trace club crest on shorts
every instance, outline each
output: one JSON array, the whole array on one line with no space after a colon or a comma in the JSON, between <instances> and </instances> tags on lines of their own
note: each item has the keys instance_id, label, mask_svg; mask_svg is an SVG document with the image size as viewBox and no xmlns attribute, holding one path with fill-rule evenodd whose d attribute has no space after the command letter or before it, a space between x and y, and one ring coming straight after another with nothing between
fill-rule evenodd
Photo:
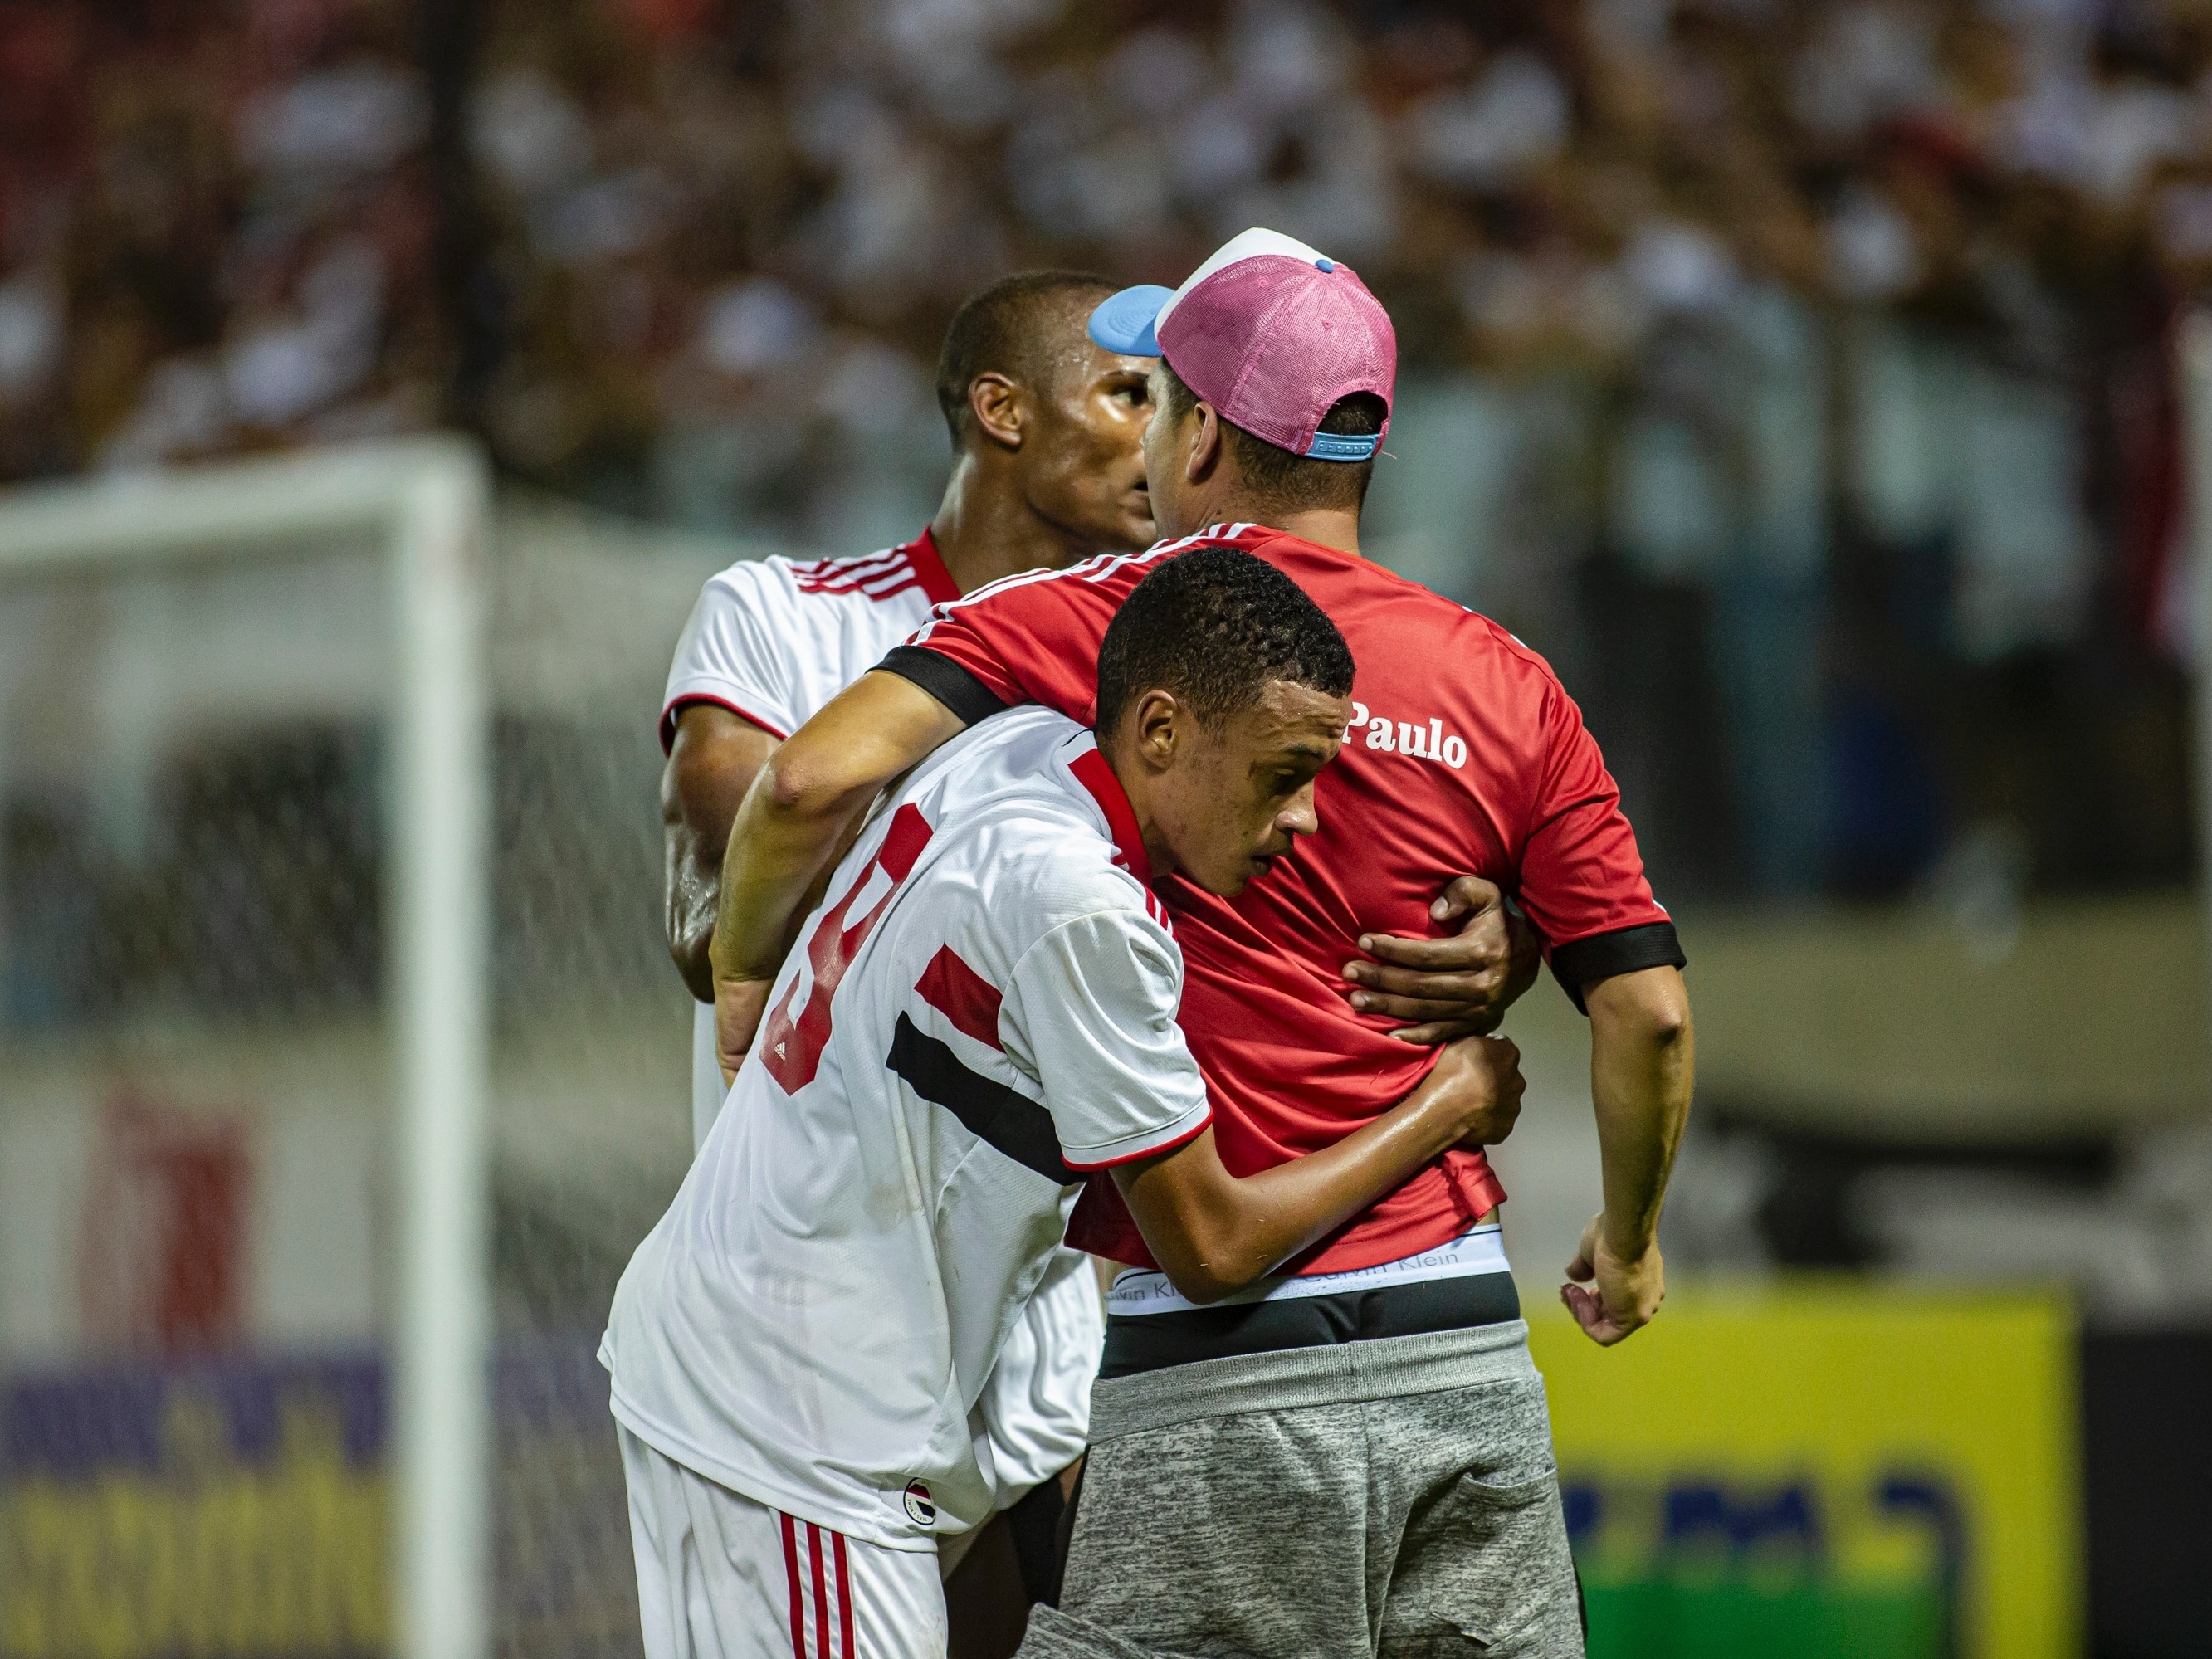
<instances>
[{"instance_id":1,"label":"club crest on shorts","mask_svg":"<svg viewBox=\"0 0 2212 1659\"><path fill-rule=\"evenodd\" d=\"M937 1507L929 1487L925 1481L916 1479L907 1484L902 1495L902 1502L906 1513L915 1524L926 1527L933 1526L937 1516Z\"/></svg>"}]
</instances>

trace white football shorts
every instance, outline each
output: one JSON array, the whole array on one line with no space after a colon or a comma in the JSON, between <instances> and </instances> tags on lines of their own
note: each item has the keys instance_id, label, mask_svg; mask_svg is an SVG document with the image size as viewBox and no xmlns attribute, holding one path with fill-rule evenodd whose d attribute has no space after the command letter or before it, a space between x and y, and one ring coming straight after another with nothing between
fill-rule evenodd
<instances>
[{"instance_id":1,"label":"white football shorts","mask_svg":"<svg viewBox=\"0 0 2212 1659\"><path fill-rule=\"evenodd\" d=\"M717 1484L670 1459L617 1424L627 1484L646 1659L945 1659L949 1633L937 1552L895 1550L854 1539L787 1515Z\"/></svg>"}]
</instances>

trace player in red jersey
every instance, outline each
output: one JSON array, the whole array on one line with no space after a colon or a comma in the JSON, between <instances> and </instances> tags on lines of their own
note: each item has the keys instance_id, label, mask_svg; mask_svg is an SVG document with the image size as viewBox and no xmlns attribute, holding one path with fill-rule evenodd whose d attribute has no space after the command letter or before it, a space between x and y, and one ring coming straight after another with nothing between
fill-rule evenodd
<instances>
[{"instance_id":1,"label":"player in red jersey","mask_svg":"<svg viewBox=\"0 0 2212 1659\"><path fill-rule=\"evenodd\" d=\"M1085 319L1112 284L1077 273L1041 270L1004 278L971 297L949 329L938 369L939 395L954 443L953 470L934 520L905 548L815 567L773 559L737 565L708 581L675 657L662 714L668 945L684 979L703 1002L712 994L708 954L730 823L747 787L779 742L927 618L929 603L976 589L1011 572L1063 565L1103 550L1137 551L1154 538L1139 444L1150 409L1145 362L1103 348L1086 337ZM1522 925L1512 939L1494 886L1465 878L1452 884L1437 918L1464 927L1447 939L1379 942L1383 962L1362 962L1362 999L1427 1024L1413 1034L1431 1040L1487 1028L1535 971L1534 941ZM995 1377L988 1409L1000 1466L1038 1478L1052 1465L1038 1457L1070 1424L1079 1446L1083 1405L1098 1352L1095 1302L1086 1356L1061 1322L1034 1334L1038 1363ZM1011 1548L1003 1527L985 1531L950 1597L958 1643L979 1651L983 1630L1006 1620L999 1595L1016 1558L1032 1592L1048 1581L1059 1487L1046 1480L1014 1510ZM702 1139L727 1090L712 1054L711 1032L695 1060L694 1134ZM1072 1403L1060 1400L1063 1371L1077 1387Z\"/></svg>"},{"instance_id":2,"label":"player in red jersey","mask_svg":"<svg viewBox=\"0 0 2212 1659\"><path fill-rule=\"evenodd\" d=\"M1321 796L1322 830L1233 903L1164 884L1188 973L1181 1022L1207 1077L1224 1164L1248 1170L1315 1149L1372 1120L1426 1062L1341 1000L1343 966L1363 936L1419 929L1437 872L1471 869L1509 886L1546 938L1555 975L1589 1012L1605 1196L1562 1294L1593 1339L1616 1341L1653 1316L1664 1290L1656 1222L1689 1096L1692 1040L1674 927L1651 898L1616 791L1577 713L1545 665L1502 629L1359 559L1357 527L1368 466L1387 427L1395 349L1388 319L1351 271L1289 239L1253 231L1222 249L1177 291L1129 290L1093 313L1093 339L1132 355L1159 354L1145 454L1157 521L1185 537L1145 555L1010 579L953 605L781 750L741 810L714 951L726 1048L750 1040L751 980L773 971L792 906L850 814L918 754L1000 706L1032 698L1089 719L1092 663L1108 617L1150 566L1192 545L1236 544L1288 573L1335 619L1361 663L1350 743ZM1484 1160L1453 1154L1256 1289L1200 1306L1159 1284L1111 1192L1093 1188L1070 1236L1138 1269L1117 1282L1062 1613L1032 1618L1031 1650L1375 1653L1472 1636L1494 1651L1555 1656L1581 1651L1541 1393L1490 1218L1502 1192Z\"/></svg>"}]
</instances>

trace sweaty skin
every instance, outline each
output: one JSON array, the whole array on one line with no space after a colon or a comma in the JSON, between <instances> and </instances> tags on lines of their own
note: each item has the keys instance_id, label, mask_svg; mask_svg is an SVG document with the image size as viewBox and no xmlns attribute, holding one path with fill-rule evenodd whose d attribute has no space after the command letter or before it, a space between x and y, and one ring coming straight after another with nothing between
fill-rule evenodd
<instances>
[{"instance_id":1,"label":"sweaty skin","mask_svg":"<svg viewBox=\"0 0 2212 1659\"><path fill-rule=\"evenodd\" d=\"M708 954L718 906L720 870L738 805L777 744L776 737L733 712L716 704L694 701L679 710L661 782L660 801L664 831L665 930L672 957L695 999L706 1003L714 1000L713 969Z\"/></svg>"}]
</instances>

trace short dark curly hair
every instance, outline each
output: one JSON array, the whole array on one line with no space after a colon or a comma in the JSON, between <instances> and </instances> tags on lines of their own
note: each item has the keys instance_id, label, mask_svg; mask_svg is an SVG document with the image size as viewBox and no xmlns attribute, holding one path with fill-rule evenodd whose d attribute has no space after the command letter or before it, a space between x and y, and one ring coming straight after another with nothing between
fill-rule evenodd
<instances>
[{"instance_id":1,"label":"short dark curly hair","mask_svg":"<svg viewBox=\"0 0 2212 1659\"><path fill-rule=\"evenodd\" d=\"M952 319L941 348L936 378L936 395L957 453L965 447L973 426L969 391L978 376L995 370L1025 386L1050 379L1060 348L1051 330L1066 313L1085 319L1098 301L1115 291L1115 284L1103 276L1075 270L1046 269L1015 272L970 295Z\"/></svg>"},{"instance_id":2,"label":"short dark curly hair","mask_svg":"<svg viewBox=\"0 0 2212 1659\"><path fill-rule=\"evenodd\" d=\"M1147 690L1164 689L1188 704L1201 721L1212 725L1256 702L1268 681L1285 680L1340 697L1349 693L1355 676L1353 657L1338 628L1292 580L1268 563L1237 548L1200 547L1168 559L1146 576L1124 601L1107 628L1098 657L1096 731L1106 735Z\"/></svg>"}]
</instances>

